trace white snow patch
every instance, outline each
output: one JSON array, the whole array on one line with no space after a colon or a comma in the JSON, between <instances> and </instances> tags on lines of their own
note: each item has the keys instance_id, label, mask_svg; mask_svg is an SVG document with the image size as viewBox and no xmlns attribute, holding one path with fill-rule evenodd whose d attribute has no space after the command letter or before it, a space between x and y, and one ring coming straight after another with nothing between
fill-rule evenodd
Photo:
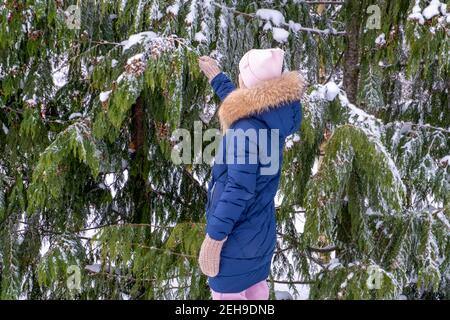
<instances>
[{"instance_id":1,"label":"white snow patch","mask_svg":"<svg viewBox=\"0 0 450 320\"><path fill-rule=\"evenodd\" d=\"M384 221L380 220L378 221L377 222L375 228L377 230L378 230L382 227L383 223L383 222Z\"/></svg>"},{"instance_id":2,"label":"white snow patch","mask_svg":"<svg viewBox=\"0 0 450 320\"><path fill-rule=\"evenodd\" d=\"M53 81L54 85L58 87L62 87L68 82L67 77L67 75L68 67L66 68L64 68L59 71L52 74Z\"/></svg>"},{"instance_id":3,"label":"white snow patch","mask_svg":"<svg viewBox=\"0 0 450 320\"><path fill-rule=\"evenodd\" d=\"M69 118L67 119L71 120L77 118L82 117L82 114L78 112L70 114Z\"/></svg>"},{"instance_id":4,"label":"white snow patch","mask_svg":"<svg viewBox=\"0 0 450 320\"><path fill-rule=\"evenodd\" d=\"M282 28L275 27L274 26L272 30L273 32L273 39L280 43L283 43L288 41L289 33L288 31Z\"/></svg>"},{"instance_id":5,"label":"white snow patch","mask_svg":"<svg viewBox=\"0 0 450 320\"><path fill-rule=\"evenodd\" d=\"M444 157L439 160L439 163L444 166L448 165L449 167L450 165L450 155L448 155Z\"/></svg>"},{"instance_id":6,"label":"white snow patch","mask_svg":"<svg viewBox=\"0 0 450 320\"><path fill-rule=\"evenodd\" d=\"M90 265L86 265L85 267L85 270L91 273L100 273L101 271L101 264L94 264Z\"/></svg>"},{"instance_id":7,"label":"white snow patch","mask_svg":"<svg viewBox=\"0 0 450 320\"><path fill-rule=\"evenodd\" d=\"M157 34L151 31L145 31L147 32L143 32L136 34L131 35L128 40L125 40L120 43L123 47L123 52L127 51L129 49L133 46L144 41L149 39L156 38Z\"/></svg>"},{"instance_id":8,"label":"white snow patch","mask_svg":"<svg viewBox=\"0 0 450 320\"><path fill-rule=\"evenodd\" d=\"M386 41L385 34L383 33L379 35L375 40L375 44L380 45L378 46L382 46L386 44Z\"/></svg>"},{"instance_id":9,"label":"white snow patch","mask_svg":"<svg viewBox=\"0 0 450 320\"><path fill-rule=\"evenodd\" d=\"M258 9L256 12L256 16L264 20L270 20L275 26L279 26L285 23L285 19L283 15L280 11L271 9Z\"/></svg>"},{"instance_id":10,"label":"white snow patch","mask_svg":"<svg viewBox=\"0 0 450 320\"><path fill-rule=\"evenodd\" d=\"M194 20L196 19L197 13L197 6L196 8L197 3L196 1L192 1L190 7L189 12L186 17L185 20L185 22L189 25L193 24Z\"/></svg>"},{"instance_id":11,"label":"white snow patch","mask_svg":"<svg viewBox=\"0 0 450 320\"><path fill-rule=\"evenodd\" d=\"M415 5L412 10L412 13L421 13L422 11L421 7L420 6L420 0L417 0Z\"/></svg>"},{"instance_id":12,"label":"white snow patch","mask_svg":"<svg viewBox=\"0 0 450 320\"><path fill-rule=\"evenodd\" d=\"M339 259L335 258L337 259L332 259L328 265L327 266L327 270L331 270L330 271L338 267L342 266L342 265L339 261Z\"/></svg>"},{"instance_id":13,"label":"white snow patch","mask_svg":"<svg viewBox=\"0 0 450 320\"><path fill-rule=\"evenodd\" d=\"M100 101L102 102L106 102L109 98L112 91L112 90L108 91L102 92L100 94Z\"/></svg>"},{"instance_id":14,"label":"white snow patch","mask_svg":"<svg viewBox=\"0 0 450 320\"><path fill-rule=\"evenodd\" d=\"M447 4L445 3L441 3L440 10L440 11L443 16L447 15Z\"/></svg>"},{"instance_id":15,"label":"white snow patch","mask_svg":"<svg viewBox=\"0 0 450 320\"><path fill-rule=\"evenodd\" d=\"M180 8L180 0L177 0L175 3L167 7L166 12L171 14L175 16L177 16Z\"/></svg>"},{"instance_id":16,"label":"white snow patch","mask_svg":"<svg viewBox=\"0 0 450 320\"><path fill-rule=\"evenodd\" d=\"M121 83L125 78L125 76L123 72L116 80L116 83Z\"/></svg>"},{"instance_id":17,"label":"white snow patch","mask_svg":"<svg viewBox=\"0 0 450 320\"><path fill-rule=\"evenodd\" d=\"M294 32L298 32L301 28L301 24L295 22L291 20L289 22L289 29Z\"/></svg>"},{"instance_id":18,"label":"white snow patch","mask_svg":"<svg viewBox=\"0 0 450 320\"><path fill-rule=\"evenodd\" d=\"M68 81L69 65L68 56L66 53L62 53L64 54L54 56L50 61L51 65L51 74L54 86L58 89L66 85Z\"/></svg>"},{"instance_id":19,"label":"white snow patch","mask_svg":"<svg viewBox=\"0 0 450 320\"><path fill-rule=\"evenodd\" d=\"M6 125L2 122L2 129L6 136L9 132L9 130Z\"/></svg>"},{"instance_id":20,"label":"white snow patch","mask_svg":"<svg viewBox=\"0 0 450 320\"><path fill-rule=\"evenodd\" d=\"M207 42L207 37L201 32L196 32L194 36L194 40L198 42Z\"/></svg>"},{"instance_id":21,"label":"white snow patch","mask_svg":"<svg viewBox=\"0 0 450 320\"><path fill-rule=\"evenodd\" d=\"M433 17L439 15L440 13L441 2L438 0L432 0L430 4L423 10L422 15L428 20L432 19Z\"/></svg>"},{"instance_id":22,"label":"white snow patch","mask_svg":"<svg viewBox=\"0 0 450 320\"><path fill-rule=\"evenodd\" d=\"M228 29L228 25L225 17L222 13L220 16L219 23L220 21L220 27L222 30L226 30Z\"/></svg>"},{"instance_id":23,"label":"white snow patch","mask_svg":"<svg viewBox=\"0 0 450 320\"><path fill-rule=\"evenodd\" d=\"M163 16L163 15L159 8L159 2L155 1L155 3L154 1L150 10L151 12L151 19L154 20L160 20Z\"/></svg>"},{"instance_id":24,"label":"white snow patch","mask_svg":"<svg viewBox=\"0 0 450 320\"><path fill-rule=\"evenodd\" d=\"M288 136L285 141L285 148L288 149L292 148L295 142L301 141L300 140L300 136L296 133L293 134Z\"/></svg>"},{"instance_id":25,"label":"white snow patch","mask_svg":"<svg viewBox=\"0 0 450 320\"><path fill-rule=\"evenodd\" d=\"M419 22L419 24L423 25L425 22L425 20L423 16L422 15L422 10L420 6L420 0L416 0L415 5L412 10L412 15L411 13L408 17L408 20L411 20Z\"/></svg>"},{"instance_id":26,"label":"white snow patch","mask_svg":"<svg viewBox=\"0 0 450 320\"><path fill-rule=\"evenodd\" d=\"M425 20L421 13L420 12L418 13L413 13L408 16L408 19L411 20L416 21L420 24L423 25L425 22Z\"/></svg>"},{"instance_id":27,"label":"white snow patch","mask_svg":"<svg viewBox=\"0 0 450 320\"><path fill-rule=\"evenodd\" d=\"M361 109L350 103L345 95L340 94L339 97L342 106L348 108L350 113L350 119L352 124L356 125L379 140L381 139L381 133L382 121L373 116L367 113Z\"/></svg>"},{"instance_id":28,"label":"white snow patch","mask_svg":"<svg viewBox=\"0 0 450 320\"><path fill-rule=\"evenodd\" d=\"M440 159L440 163L443 164L448 163L446 164L450 164L450 155L448 155Z\"/></svg>"},{"instance_id":29,"label":"white snow patch","mask_svg":"<svg viewBox=\"0 0 450 320\"><path fill-rule=\"evenodd\" d=\"M340 90L338 86L335 82L332 81L325 84L324 89L324 98L328 101L333 101L336 97L339 94Z\"/></svg>"},{"instance_id":30,"label":"white snow patch","mask_svg":"<svg viewBox=\"0 0 450 320\"><path fill-rule=\"evenodd\" d=\"M263 31L267 31L272 29L272 25L270 21L268 21L264 24L263 29Z\"/></svg>"},{"instance_id":31,"label":"white snow patch","mask_svg":"<svg viewBox=\"0 0 450 320\"><path fill-rule=\"evenodd\" d=\"M447 227L450 232L450 223L446 217L443 213L442 211L438 211L437 214L438 219Z\"/></svg>"},{"instance_id":32,"label":"white snow patch","mask_svg":"<svg viewBox=\"0 0 450 320\"><path fill-rule=\"evenodd\" d=\"M143 53L138 53L140 54L137 54L131 57L127 60L127 64L131 64L135 61L138 60L142 60L143 56Z\"/></svg>"},{"instance_id":33,"label":"white snow patch","mask_svg":"<svg viewBox=\"0 0 450 320\"><path fill-rule=\"evenodd\" d=\"M287 291L283 291L277 290L275 292L275 299L278 300L293 300L293 298L291 294Z\"/></svg>"},{"instance_id":34,"label":"white snow patch","mask_svg":"<svg viewBox=\"0 0 450 320\"><path fill-rule=\"evenodd\" d=\"M24 101L28 106L33 107L37 105L36 97L34 95L33 98L29 99L27 99Z\"/></svg>"}]
</instances>

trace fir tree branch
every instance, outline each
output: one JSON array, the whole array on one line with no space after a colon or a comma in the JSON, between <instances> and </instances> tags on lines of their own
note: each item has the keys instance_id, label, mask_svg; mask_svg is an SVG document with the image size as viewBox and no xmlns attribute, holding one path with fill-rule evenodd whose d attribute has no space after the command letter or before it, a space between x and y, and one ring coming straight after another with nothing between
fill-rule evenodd
<instances>
[{"instance_id":1,"label":"fir tree branch","mask_svg":"<svg viewBox=\"0 0 450 320\"><path fill-rule=\"evenodd\" d=\"M416 127L426 129L430 129L443 132L443 133L450 134L450 130L449 130L442 128L434 126L427 124L410 124L414 127Z\"/></svg>"},{"instance_id":2,"label":"fir tree branch","mask_svg":"<svg viewBox=\"0 0 450 320\"><path fill-rule=\"evenodd\" d=\"M140 243L133 243L133 242L129 244L132 245L142 248L159 251L172 255L183 257L189 259L197 259L199 258L195 255L192 255L181 253L166 249L162 248L147 246Z\"/></svg>"},{"instance_id":3,"label":"fir tree branch","mask_svg":"<svg viewBox=\"0 0 450 320\"><path fill-rule=\"evenodd\" d=\"M8 106L2 106L1 110L2 109L5 109L15 113L22 114L24 113L24 111L20 109L15 109Z\"/></svg>"},{"instance_id":4,"label":"fir tree branch","mask_svg":"<svg viewBox=\"0 0 450 320\"><path fill-rule=\"evenodd\" d=\"M255 18L257 17L253 14L251 14L239 11L233 8L228 7L224 5L219 4L215 2L212 3L212 4L217 7L222 9L227 10L232 12L236 15L241 15L248 18Z\"/></svg>"},{"instance_id":5,"label":"fir tree branch","mask_svg":"<svg viewBox=\"0 0 450 320\"><path fill-rule=\"evenodd\" d=\"M179 278L179 276L175 276L163 279L153 278L146 278L138 279L134 277L131 275L122 275L117 273L113 273L106 271L102 271L96 272L88 270L87 269L88 273L87 275L92 277L99 276L105 276L109 278L116 279L118 279L128 281L135 283L140 282L152 282L150 283L168 281ZM191 286L176 287L172 287L164 286L160 288L157 289L162 289L166 291L170 289L183 288L188 288ZM188 277L189 277L193 275L188 274L183 276Z\"/></svg>"},{"instance_id":6,"label":"fir tree branch","mask_svg":"<svg viewBox=\"0 0 450 320\"><path fill-rule=\"evenodd\" d=\"M298 210L294 210L291 212L296 213L304 213L307 211L304 209L300 209ZM276 210L278 211L282 209L282 205L275 207L275 211Z\"/></svg>"},{"instance_id":7,"label":"fir tree branch","mask_svg":"<svg viewBox=\"0 0 450 320\"><path fill-rule=\"evenodd\" d=\"M338 249L337 246L331 245L326 247L320 248L316 247L308 246L308 250L321 253L326 253L336 251Z\"/></svg>"},{"instance_id":8,"label":"fir tree branch","mask_svg":"<svg viewBox=\"0 0 450 320\"><path fill-rule=\"evenodd\" d=\"M309 260L310 260L319 265L321 268L326 269L328 268L326 266L323 262L316 258L312 256L311 252L308 250L307 249L306 254L307 256Z\"/></svg>"},{"instance_id":9,"label":"fir tree branch","mask_svg":"<svg viewBox=\"0 0 450 320\"><path fill-rule=\"evenodd\" d=\"M276 250L274 253L276 255L280 254L286 251L293 250L294 248L293 246L289 246L283 249Z\"/></svg>"},{"instance_id":10,"label":"fir tree branch","mask_svg":"<svg viewBox=\"0 0 450 320\"><path fill-rule=\"evenodd\" d=\"M329 5L341 5L345 4L345 1L322 1L318 0L320 1L300 1L299 4L314 5L322 4Z\"/></svg>"},{"instance_id":11,"label":"fir tree branch","mask_svg":"<svg viewBox=\"0 0 450 320\"><path fill-rule=\"evenodd\" d=\"M313 284L316 282L314 281L297 281L281 280L270 280L275 283L286 284Z\"/></svg>"},{"instance_id":12,"label":"fir tree branch","mask_svg":"<svg viewBox=\"0 0 450 320\"><path fill-rule=\"evenodd\" d=\"M195 178L192 173L188 171L186 166L183 166L183 173L190 178L191 181L194 182L203 193L203 194L207 195L207 190L206 190L201 186L199 181L195 179Z\"/></svg>"},{"instance_id":13,"label":"fir tree branch","mask_svg":"<svg viewBox=\"0 0 450 320\"><path fill-rule=\"evenodd\" d=\"M332 77L335 73L344 55L345 51L343 50L340 55L330 74L326 80L323 84L325 84L329 82L330 81Z\"/></svg>"},{"instance_id":14,"label":"fir tree branch","mask_svg":"<svg viewBox=\"0 0 450 320\"><path fill-rule=\"evenodd\" d=\"M342 36L346 35L346 31L337 31L333 29L324 29L324 30L312 28L304 27L301 26L297 28L297 33L298 31L317 34L322 35L331 35ZM212 4L215 5L215 6L232 12L236 15L241 15L250 19L255 19L262 20L255 14L251 14L239 11L233 8L222 5L215 3ZM279 25L286 27L290 27L289 23L284 22Z\"/></svg>"},{"instance_id":15,"label":"fir tree branch","mask_svg":"<svg viewBox=\"0 0 450 320\"><path fill-rule=\"evenodd\" d=\"M443 208L436 210L433 212L432 213L449 231L450 233L450 223L447 219L443 213L445 209Z\"/></svg>"}]
</instances>

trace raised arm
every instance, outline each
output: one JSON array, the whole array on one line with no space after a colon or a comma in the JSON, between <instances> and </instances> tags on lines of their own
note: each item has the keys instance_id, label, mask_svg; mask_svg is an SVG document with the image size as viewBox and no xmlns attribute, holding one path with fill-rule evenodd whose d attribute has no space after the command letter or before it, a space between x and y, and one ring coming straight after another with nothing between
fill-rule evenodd
<instances>
[{"instance_id":1,"label":"raised arm","mask_svg":"<svg viewBox=\"0 0 450 320\"><path fill-rule=\"evenodd\" d=\"M222 72L218 66L216 61L210 57L206 56L199 57L199 66L202 71L207 77L215 92L222 101L227 97L229 93L233 91L236 88L232 81Z\"/></svg>"},{"instance_id":2,"label":"raised arm","mask_svg":"<svg viewBox=\"0 0 450 320\"><path fill-rule=\"evenodd\" d=\"M215 92L221 100L222 101L227 97L229 93L236 89L235 85L233 83L229 78L229 77L222 72L221 72L213 78L211 82L210 82Z\"/></svg>"}]
</instances>

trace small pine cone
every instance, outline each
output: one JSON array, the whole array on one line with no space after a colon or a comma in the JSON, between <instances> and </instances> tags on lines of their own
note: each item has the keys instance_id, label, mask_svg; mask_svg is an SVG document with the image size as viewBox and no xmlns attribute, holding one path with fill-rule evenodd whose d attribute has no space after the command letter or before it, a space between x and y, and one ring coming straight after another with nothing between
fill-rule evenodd
<instances>
[{"instance_id":1,"label":"small pine cone","mask_svg":"<svg viewBox=\"0 0 450 320\"><path fill-rule=\"evenodd\" d=\"M156 137L158 141L170 140L169 139L169 130L168 125L164 123L158 122L159 123L155 123Z\"/></svg>"}]
</instances>

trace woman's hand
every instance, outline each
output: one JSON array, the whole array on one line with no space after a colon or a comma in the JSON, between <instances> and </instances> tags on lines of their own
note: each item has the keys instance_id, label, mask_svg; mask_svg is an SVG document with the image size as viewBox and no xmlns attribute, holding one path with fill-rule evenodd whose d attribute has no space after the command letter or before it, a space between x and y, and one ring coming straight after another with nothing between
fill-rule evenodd
<instances>
[{"instance_id":1,"label":"woman's hand","mask_svg":"<svg viewBox=\"0 0 450 320\"><path fill-rule=\"evenodd\" d=\"M209 82L217 75L221 72L220 68L218 66L217 61L212 58L208 56L203 56L199 58L199 66L201 70L207 77Z\"/></svg>"},{"instance_id":2,"label":"woman's hand","mask_svg":"<svg viewBox=\"0 0 450 320\"><path fill-rule=\"evenodd\" d=\"M206 275L210 277L215 277L219 273L220 259L220 255L222 248L223 244L227 238L219 241L214 239L210 238L207 233L200 250L199 259L199 263L201 271Z\"/></svg>"}]
</instances>

